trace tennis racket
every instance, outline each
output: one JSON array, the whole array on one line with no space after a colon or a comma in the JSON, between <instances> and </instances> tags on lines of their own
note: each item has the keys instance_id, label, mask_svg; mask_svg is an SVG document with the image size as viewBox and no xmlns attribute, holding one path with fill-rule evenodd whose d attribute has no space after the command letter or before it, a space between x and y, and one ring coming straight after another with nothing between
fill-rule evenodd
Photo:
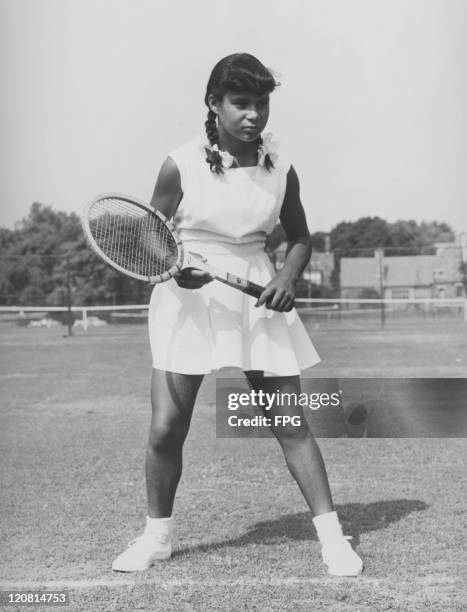
<instances>
[{"instance_id":1,"label":"tennis racket","mask_svg":"<svg viewBox=\"0 0 467 612\"><path fill-rule=\"evenodd\" d=\"M178 237L173 224L160 212L153 209L144 203L124 195L110 193L99 196L87 205L82 216L82 224L85 235L91 247L102 260L124 275L153 284L167 281L184 268L195 268L209 273L215 279L256 298L260 296L264 288L247 280L209 265L206 258L199 254L187 251Z\"/></svg>"}]
</instances>

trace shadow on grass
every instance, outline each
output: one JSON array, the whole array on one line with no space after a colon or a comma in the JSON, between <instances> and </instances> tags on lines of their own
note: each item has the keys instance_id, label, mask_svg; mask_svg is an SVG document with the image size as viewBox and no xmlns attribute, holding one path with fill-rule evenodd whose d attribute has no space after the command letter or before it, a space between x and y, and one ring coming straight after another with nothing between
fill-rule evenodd
<instances>
[{"instance_id":1,"label":"shadow on grass","mask_svg":"<svg viewBox=\"0 0 467 612\"><path fill-rule=\"evenodd\" d=\"M174 553L174 557L190 553L215 551L227 547L240 547L252 544L271 545L281 541L291 540L308 541L317 539L312 520L312 515L308 512L284 515L277 519L256 523L244 534L238 537L211 544L201 544L180 549ZM352 503L336 506L343 529L344 534L352 536L354 545L359 545L359 534L379 530L399 521L412 512L419 512L427 509L428 505L424 501L402 499L367 503Z\"/></svg>"}]
</instances>

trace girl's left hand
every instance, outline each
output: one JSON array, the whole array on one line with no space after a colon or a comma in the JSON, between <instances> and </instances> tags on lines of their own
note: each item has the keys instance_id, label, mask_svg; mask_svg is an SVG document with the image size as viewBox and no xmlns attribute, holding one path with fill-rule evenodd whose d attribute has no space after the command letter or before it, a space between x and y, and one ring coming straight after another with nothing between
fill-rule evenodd
<instances>
[{"instance_id":1,"label":"girl's left hand","mask_svg":"<svg viewBox=\"0 0 467 612\"><path fill-rule=\"evenodd\" d=\"M280 312L287 312L293 309L295 296L295 283L287 278L282 277L280 272L265 288L254 307L259 307L264 304L269 309Z\"/></svg>"}]
</instances>

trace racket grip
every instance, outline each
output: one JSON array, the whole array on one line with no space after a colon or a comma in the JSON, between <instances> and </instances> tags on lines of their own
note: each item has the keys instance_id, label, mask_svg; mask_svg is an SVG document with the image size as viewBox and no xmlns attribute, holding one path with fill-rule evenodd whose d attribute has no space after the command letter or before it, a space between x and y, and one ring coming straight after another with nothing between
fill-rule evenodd
<instances>
[{"instance_id":1,"label":"racket grip","mask_svg":"<svg viewBox=\"0 0 467 612\"><path fill-rule=\"evenodd\" d=\"M264 287L242 278L229 273L225 274L214 274L214 277L221 282L226 284L243 292L257 299L261 294L264 290ZM213 269L211 267L211 274Z\"/></svg>"},{"instance_id":2,"label":"racket grip","mask_svg":"<svg viewBox=\"0 0 467 612\"><path fill-rule=\"evenodd\" d=\"M255 298L259 298L259 297L264 290L264 287L260 286L260 285L247 281L247 283L245 287L241 289L243 292Z\"/></svg>"}]
</instances>

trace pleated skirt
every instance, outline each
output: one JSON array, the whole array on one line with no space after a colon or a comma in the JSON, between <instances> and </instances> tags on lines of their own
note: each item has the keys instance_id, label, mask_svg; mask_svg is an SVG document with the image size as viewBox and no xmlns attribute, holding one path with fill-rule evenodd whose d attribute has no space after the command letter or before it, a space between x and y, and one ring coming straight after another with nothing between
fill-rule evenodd
<instances>
[{"instance_id":1,"label":"pleated skirt","mask_svg":"<svg viewBox=\"0 0 467 612\"><path fill-rule=\"evenodd\" d=\"M196 290L182 289L172 280L154 286L150 301L148 323L153 365L156 369L187 374L205 374L226 367L235 367L245 371L260 370L271 376L297 376L301 371L318 363L320 359L295 309L287 313L274 312L262 306L255 309L256 299L215 280ZM218 242L202 243L191 241L183 245L189 250L204 254L212 265L261 285L267 285L276 273L261 245L233 245Z\"/></svg>"}]
</instances>

